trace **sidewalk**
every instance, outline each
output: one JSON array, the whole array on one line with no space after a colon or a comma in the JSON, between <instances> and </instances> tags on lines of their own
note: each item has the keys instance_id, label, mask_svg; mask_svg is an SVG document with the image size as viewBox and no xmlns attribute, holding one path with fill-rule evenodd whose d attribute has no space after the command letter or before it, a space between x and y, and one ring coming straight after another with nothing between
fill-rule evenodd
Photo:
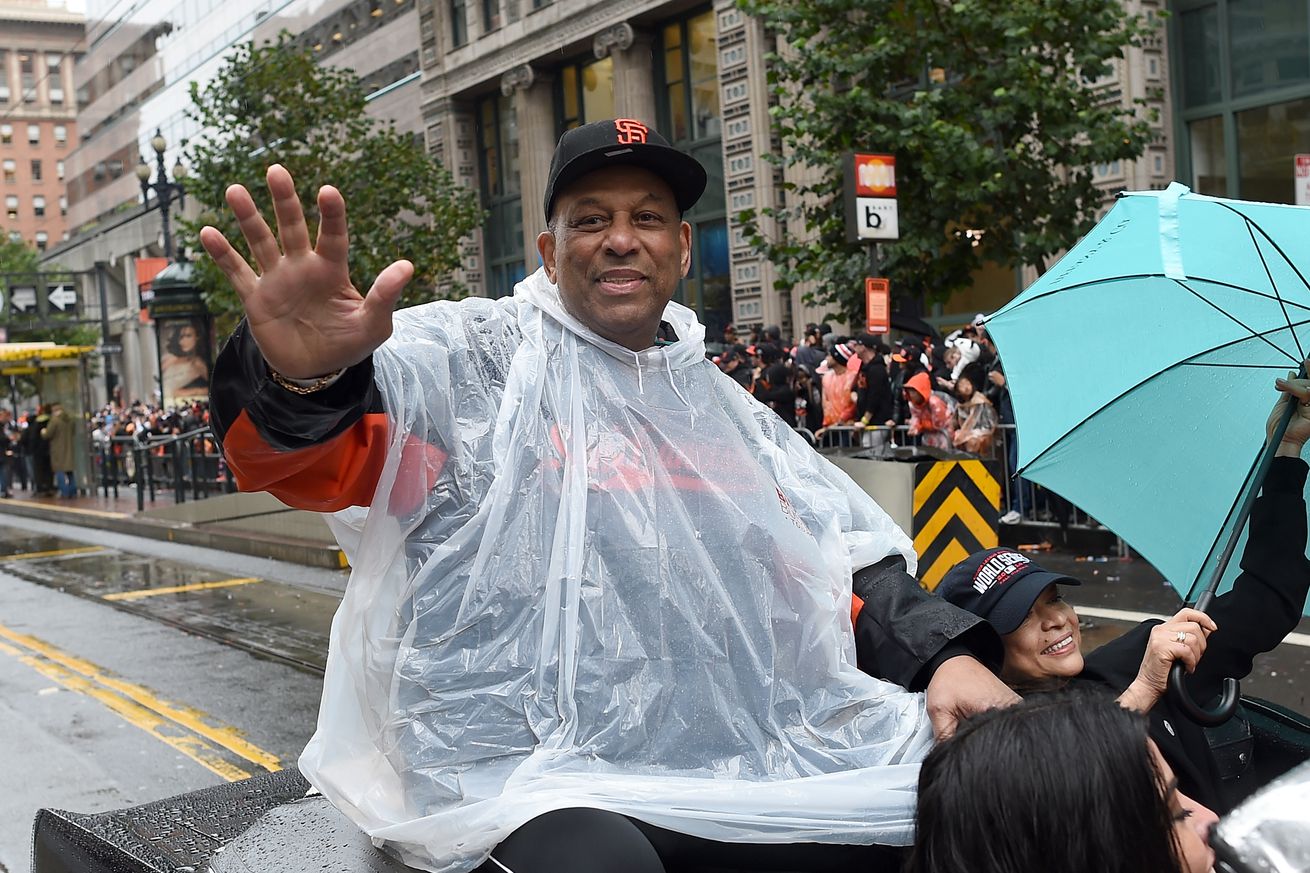
<instances>
[{"instance_id":1,"label":"sidewalk","mask_svg":"<svg viewBox=\"0 0 1310 873\"><path fill-rule=\"evenodd\" d=\"M0 513L58 522L312 566L339 569L349 566L320 514L291 509L267 494L228 494L177 504L172 490L156 490L154 501L145 500L145 509L138 513L136 489L132 485L118 487L118 495L104 495L101 489L69 499L36 495L16 488L11 498L0 500Z\"/></svg>"}]
</instances>

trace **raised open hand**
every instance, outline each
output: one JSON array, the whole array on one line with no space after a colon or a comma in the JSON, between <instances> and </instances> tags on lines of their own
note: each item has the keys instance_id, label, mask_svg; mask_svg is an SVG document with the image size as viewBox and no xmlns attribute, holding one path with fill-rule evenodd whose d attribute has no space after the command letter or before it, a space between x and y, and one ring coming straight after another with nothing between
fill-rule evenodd
<instances>
[{"instance_id":1,"label":"raised open hand","mask_svg":"<svg viewBox=\"0 0 1310 873\"><path fill-rule=\"evenodd\" d=\"M258 275L215 227L204 227L199 240L234 287L242 302L252 335L269 366L287 378L304 379L317 377L364 360L391 335L393 309L414 268L405 259L394 262L382 271L365 297L351 283L348 268L348 237L345 204L340 192L331 186L321 187L317 199L321 218L316 246L311 249L308 228L289 171L277 164L267 170L267 181L277 219L278 235L276 239L243 186L233 184L225 194L258 268Z\"/></svg>"}]
</instances>

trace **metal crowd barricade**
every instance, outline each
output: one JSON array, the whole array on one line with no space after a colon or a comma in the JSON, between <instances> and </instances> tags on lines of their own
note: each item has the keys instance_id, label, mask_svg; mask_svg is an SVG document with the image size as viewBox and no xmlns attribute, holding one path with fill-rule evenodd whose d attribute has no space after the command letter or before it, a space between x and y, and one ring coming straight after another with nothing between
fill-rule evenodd
<instances>
[{"instance_id":1,"label":"metal crowd barricade","mask_svg":"<svg viewBox=\"0 0 1310 873\"><path fill-rule=\"evenodd\" d=\"M118 488L132 486L136 491L138 511L144 510L146 502L155 503L161 491L170 492L174 503L203 499L215 494L234 492L236 488L210 428L204 427L182 434L152 437L143 442L132 436L115 437L96 446L93 455L103 496L118 496Z\"/></svg>"},{"instance_id":2,"label":"metal crowd barricade","mask_svg":"<svg viewBox=\"0 0 1310 873\"><path fill-rule=\"evenodd\" d=\"M1001 511L1003 519L1008 517L1010 523L1022 523L1045 527L1060 527L1098 529L1104 527L1077 506L1040 486L1014 475L1017 458L1017 442L1015 424L998 425L991 458L1000 463L1002 492ZM824 428L816 433L802 428L797 429L821 452L856 451L862 448L873 448L886 443L902 446L919 445L919 437L908 435L908 426L858 428L848 424ZM1007 515L1012 511L1018 514L1017 518ZM1121 555L1125 548L1121 542L1119 547Z\"/></svg>"}]
</instances>

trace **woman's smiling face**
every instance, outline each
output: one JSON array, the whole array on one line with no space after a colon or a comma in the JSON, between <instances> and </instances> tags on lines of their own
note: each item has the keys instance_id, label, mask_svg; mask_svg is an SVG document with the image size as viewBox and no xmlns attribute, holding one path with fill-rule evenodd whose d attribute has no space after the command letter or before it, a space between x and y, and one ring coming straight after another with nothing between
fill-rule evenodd
<instances>
[{"instance_id":1,"label":"woman's smiling face","mask_svg":"<svg viewBox=\"0 0 1310 873\"><path fill-rule=\"evenodd\" d=\"M1081 648L1081 636L1076 613L1060 594L1058 585L1052 584L1047 586L1037 598L1023 622L1016 630L1003 636L1005 659L1001 677L1010 686L1021 687L1048 684L1052 681L1073 678L1082 672L1084 664Z\"/></svg>"}]
</instances>

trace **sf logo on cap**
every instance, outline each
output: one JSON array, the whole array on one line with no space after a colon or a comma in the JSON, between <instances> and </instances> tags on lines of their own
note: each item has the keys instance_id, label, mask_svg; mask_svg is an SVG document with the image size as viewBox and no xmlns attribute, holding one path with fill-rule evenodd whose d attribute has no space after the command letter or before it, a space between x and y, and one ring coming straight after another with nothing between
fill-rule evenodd
<instances>
[{"instance_id":1,"label":"sf logo on cap","mask_svg":"<svg viewBox=\"0 0 1310 873\"><path fill-rule=\"evenodd\" d=\"M647 142L648 127L639 121L631 119L615 119L615 124L618 144L643 144Z\"/></svg>"}]
</instances>

